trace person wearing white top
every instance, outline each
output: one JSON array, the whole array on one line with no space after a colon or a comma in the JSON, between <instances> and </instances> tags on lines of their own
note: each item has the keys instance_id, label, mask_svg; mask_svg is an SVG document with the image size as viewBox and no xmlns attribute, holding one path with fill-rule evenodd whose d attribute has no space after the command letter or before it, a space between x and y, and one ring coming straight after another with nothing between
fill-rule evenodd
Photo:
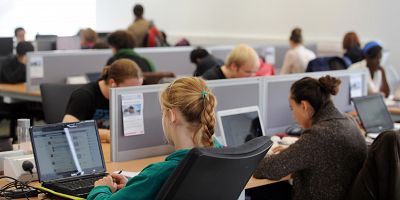
<instances>
[{"instance_id":1,"label":"person wearing white top","mask_svg":"<svg viewBox=\"0 0 400 200\"><path fill-rule=\"evenodd\" d=\"M369 42L364 46L363 51L365 55L365 59L354 64L349 67L349 70L368 69L370 75L368 78L368 94L372 94L382 92L386 98L390 93L390 89L388 85L386 77L384 68L380 66L380 60L382 56L382 48L379 43L375 42Z\"/></svg>"},{"instance_id":2,"label":"person wearing white top","mask_svg":"<svg viewBox=\"0 0 400 200\"><path fill-rule=\"evenodd\" d=\"M295 28L292 32L289 40L291 48L286 54L284 60L283 65L280 72L281 75L286 74L298 73L302 73L305 72L307 66L309 61L316 58L315 54L311 51L303 46L303 40L301 30L300 28Z\"/></svg>"}]
</instances>

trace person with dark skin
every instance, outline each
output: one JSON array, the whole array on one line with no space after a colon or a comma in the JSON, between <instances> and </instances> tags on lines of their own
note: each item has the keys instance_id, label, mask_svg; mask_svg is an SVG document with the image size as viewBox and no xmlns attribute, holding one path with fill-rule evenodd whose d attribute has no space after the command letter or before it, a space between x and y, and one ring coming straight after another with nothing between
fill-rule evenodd
<instances>
[{"instance_id":1,"label":"person with dark skin","mask_svg":"<svg viewBox=\"0 0 400 200\"><path fill-rule=\"evenodd\" d=\"M390 93L390 89L388 84L387 81L385 71L381 65L380 64L382 56L382 47L378 46L375 46L366 52L365 57L368 69L369 69L372 78L373 80L375 75L377 77L376 72L381 72L381 79L382 81L380 86L379 91L383 93L385 97L388 97Z\"/></svg>"},{"instance_id":2,"label":"person with dark skin","mask_svg":"<svg viewBox=\"0 0 400 200\"><path fill-rule=\"evenodd\" d=\"M370 73L370 77L368 77L368 94L372 94L382 92L386 98L390 93L390 89L388 85L384 68L380 64L382 56L382 46L378 42L372 41L364 45L363 51L365 59L359 62L355 63L349 67L349 70L364 69L368 69Z\"/></svg>"}]
</instances>

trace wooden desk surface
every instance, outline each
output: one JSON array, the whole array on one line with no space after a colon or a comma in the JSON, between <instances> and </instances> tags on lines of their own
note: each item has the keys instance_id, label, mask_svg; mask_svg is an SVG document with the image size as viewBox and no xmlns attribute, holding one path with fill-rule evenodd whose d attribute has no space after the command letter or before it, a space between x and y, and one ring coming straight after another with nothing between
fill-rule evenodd
<instances>
[{"instance_id":1,"label":"wooden desk surface","mask_svg":"<svg viewBox=\"0 0 400 200\"><path fill-rule=\"evenodd\" d=\"M111 162L110 159L110 144L108 143L103 143L102 146L104 157L106 163L107 171L110 173L121 170L128 171L136 172L140 171L148 165L156 162L160 162L164 160L166 156L160 156L147 158L123 162ZM253 177L249 180L249 181L245 187L245 189L248 189L277 182L282 181L289 180L290 178L291 177L286 177L281 180L277 181L273 181L265 179L257 179ZM5 179L0 179L0 187L8 183ZM39 198L28 198L35 200ZM33 183L35 185L39 183Z\"/></svg>"},{"instance_id":2,"label":"wooden desk surface","mask_svg":"<svg viewBox=\"0 0 400 200\"><path fill-rule=\"evenodd\" d=\"M0 96L7 97L18 100L23 100L32 101L41 102L41 95L39 91L28 92L26 86L26 84L22 83L20 84L0 84Z\"/></svg>"}]
</instances>

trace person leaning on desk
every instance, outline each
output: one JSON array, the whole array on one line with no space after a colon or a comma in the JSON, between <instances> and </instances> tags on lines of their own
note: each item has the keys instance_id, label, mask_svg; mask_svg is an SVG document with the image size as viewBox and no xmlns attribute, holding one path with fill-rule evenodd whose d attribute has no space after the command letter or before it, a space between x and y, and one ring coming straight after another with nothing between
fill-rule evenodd
<instances>
[{"instance_id":1,"label":"person leaning on desk","mask_svg":"<svg viewBox=\"0 0 400 200\"><path fill-rule=\"evenodd\" d=\"M338 92L340 80L329 76L325 76L318 79L318 80L308 77L303 78L297 81L291 86L289 98L289 103L295 119L300 126L305 129L298 141L285 149L281 148L273 149L276 154L268 156L261 162L254 175L257 178L265 178L274 180L278 180L292 173L293 181L293 199L310 200L314 199L335 200L344 199L347 191L362 165L367 155L367 147L364 139L355 123L337 110L331 99L331 94L335 96Z\"/></svg>"},{"instance_id":2,"label":"person leaning on desk","mask_svg":"<svg viewBox=\"0 0 400 200\"><path fill-rule=\"evenodd\" d=\"M193 147L218 147L218 142L214 141L215 111L217 102L215 96L211 93L203 79L192 77L183 77L170 84L160 95L160 102L162 114L162 125L165 136L170 144L174 146L175 151L166 158L164 162L155 163L148 166L144 169L136 176L128 180L123 175L117 174L112 174L95 182L95 187L86 198L92 200L111 199L109 200L124 199L147 200L154 199L165 182L180 162Z\"/></svg>"},{"instance_id":3,"label":"person leaning on desk","mask_svg":"<svg viewBox=\"0 0 400 200\"><path fill-rule=\"evenodd\" d=\"M63 119L63 122L72 122L95 119L99 128L100 138L102 141L109 142L110 138L109 125L109 89L112 87L118 87L137 86L142 85L143 79L142 72L136 63L128 59L119 59L108 66L104 67L100 80L96 82L86 84L72 93L67 106L66 113Z\"/></svg>"}]
</instances>

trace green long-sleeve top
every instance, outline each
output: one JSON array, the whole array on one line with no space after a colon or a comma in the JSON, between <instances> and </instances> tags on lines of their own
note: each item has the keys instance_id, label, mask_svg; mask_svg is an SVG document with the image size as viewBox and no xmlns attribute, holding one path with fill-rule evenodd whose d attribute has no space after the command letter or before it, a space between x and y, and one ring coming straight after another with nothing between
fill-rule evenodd
<instances>
[{"instance_id":1,"label":"green long-sleeve top","mask_svg":"<svg viewBox=\"0 0 400 200\"><path fill-rule=\"evenodd\" d=\"M154 199L163 185L167 179L178 165L182 159L186 156L190 149L183 149L175 151L171 154L162 162L152 164L143 169L140 174L130 179L127 183L125 187L113 194L108 186L99 186L94 188L90 193L87 198L89 200L124 200L128 199L135 200L145 200Z\"/></svg>"}]
</instances>

